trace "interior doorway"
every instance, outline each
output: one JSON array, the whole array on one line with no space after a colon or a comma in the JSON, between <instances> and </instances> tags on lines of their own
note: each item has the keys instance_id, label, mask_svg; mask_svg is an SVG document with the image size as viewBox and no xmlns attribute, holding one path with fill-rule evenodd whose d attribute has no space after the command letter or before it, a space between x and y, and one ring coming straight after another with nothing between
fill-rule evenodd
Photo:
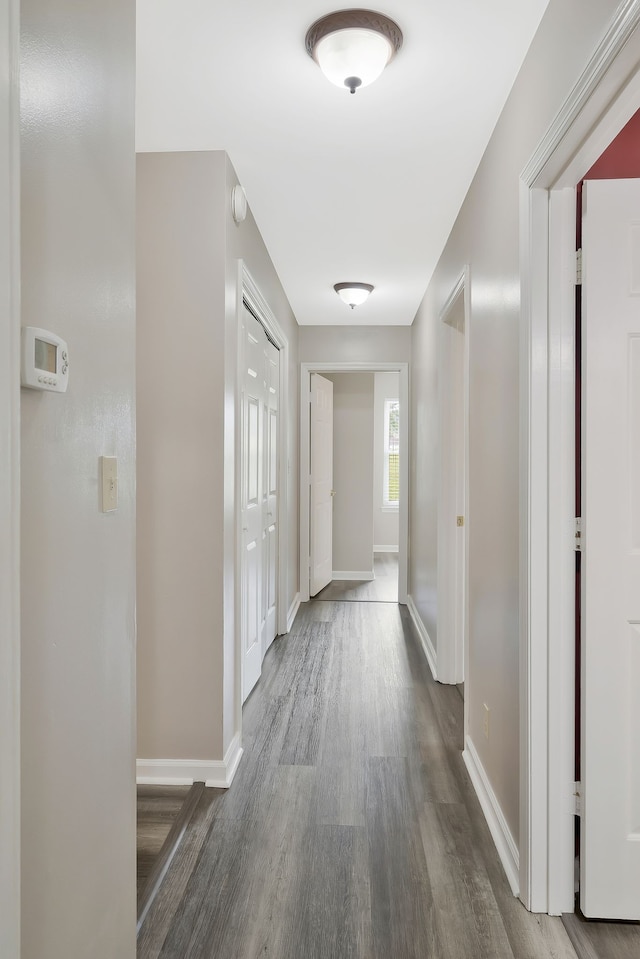
<instances>
[{"instance_id":1,"label":"interior doorway","mask_svg":"<svg viewBox=\"0 0 640 959\"><path fill-rule=\"evenodd\" d=\"M352 406L353 420L344 432L345 455L340 457L343 490L356 483L356 498L351 497L353 516L344 500L339 501L341 482L334 480L336 508L345 510L344 521L333 524L338 536L345 540L333 557L332 581L327 593L337 590L343 598L375 600L406 603L407 589L408 443L408 364L302 363L301 379L300 574L301 601L307 601L312 594L309 570L313 568L311 523L313 494L311 464L312 445L311 410L312 376L318 374L327 379L349 374L345 395L350 391L360 396L360 407ZM386 420L390 420L391 443L383 444L383 455L386 459L387 495L389 491L389 476L398 489L392 488L392 495L397 497L397 543L374 543L374 471L373 467L374 435L374 377L376 373L397 373L398 396L388 398L395 402L387 403ZM368 410L363 407L364 379L369 383L368 392L370 406ZM366 537L353 537L349 531L352 527L360 532L366 527ZM361 423L367 422L367 429L358 428L358 415ZM380 430L380 441L384 435L384 420ZM374 546L386 547L375 553ZM381 479L381 497L384 484ZM362 475L355 475L359 468Z\"/></svg>"},{"instance_id":2,"label":"interior doorway","mask_svg":"<svg viewBox=\"0 0 640 959\"><path fill-rule=\"evenodd\" d=\"M575 352L576 206L575 187L640 105L640 64L637 41L629 42L640 23L640 4L630 4L624 16L616 17L581 77L523 171L521 181L522 364L521 421L521 681L520 896L529 909L554 915L574 912L574 820L565 798L568 784L572 794L581 789L574 779L575 749L575 626L575 385L574 358Z\"/></svg>"},{"instance_id":3,"label":"interior doorway","mask_svg":"<svg viewBox=\"0 0 640 959\"><path fill-rule=\"evenodd\" d=\"M440 476L438 518L438 623L437 676L439 682L458 685L462 692L466 674L467 638L467 567L469 524L468 461L469 282L469 269L466 268L456 282L441 311L438 333L438 391Z\"/></svg>"},{"instance_id":4,"label":"interior doorway","mask_svg":"<svg viewBox=\"0 0 640 959\"><path fill-rule=\"evenodd\" d=\"M399 481L401 469L399 446L400 409L398 372L344 371L311 374L310 447L310 553L311 557L310 596L319 599L398 603Z\"/></svg>"}]
</instances>

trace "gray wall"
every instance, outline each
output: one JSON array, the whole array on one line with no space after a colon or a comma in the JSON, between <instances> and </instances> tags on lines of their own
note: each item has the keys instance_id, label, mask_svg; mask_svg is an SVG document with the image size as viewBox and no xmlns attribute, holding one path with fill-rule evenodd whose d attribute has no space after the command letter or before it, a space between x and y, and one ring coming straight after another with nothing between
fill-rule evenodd
<instances>
[{"instance_id":1,"label":"gray wall","mask_svg":"<svg viewBox=\"0 0 640 959\"><path fill-rule=\"evenodd\" d=\"M324 373L333 383L333 484L336 491L333 504L333 570L344 572L373 572L373 468L374 462L373 437L374 377L372 372Z\"/></svg>"},{"instance_id":2,"label":"gray wall","mask_svg":"<svg viewBox=\"0 0 640 959\"><path fill-rule=\"evenodd\" d=\"M137 354L137 486L138 496L137 555L138 576L137 629L138 756L147 758L219 759L223 756L222 689L223 668L222 627L223 590L221 536L223 513L223 420L224 364L225 158L222 153L140 154L137 159L137 279L138 295Z\"/></svg>"},{"instance_id":3,"label":"gray wall","mask_svg":"<svg viewBox=\"0 0 640 959\"><path fill-rule=\"evenodd\" d=\"M617 5L615 0L552 0L473 181L412 328L412 432L410 592L433 640L437 626L435 608L438 464L437 451L437 384L436 353L438 314L467 262L471 268L469 512L469 622L470 668L468 680L470 734L516 841L519 833L518 568L518 443L519 234L519 175L588 60ZM487 741L482 733L482 703L491 708L491 737Z\"/></svg>"},{"instance_id":4,"label":"gray wall","mask_svg":"<svg viewBox=\"0 0 640 959\"><path fill-rule=\"evenodd\" d=\"M290 474L297 476L298 418L297 326L252 216L237 227L230 214L230 188L238 181L224 152L143 154L138 156L138 697L138 756L145 759L222 760L236 730L234 619L235 560L234 463L236 457L234 427L237 362L237 292L238 258L242 257L289 340ZM298 548L297 489L293 481L289 506L290 540L288 603L298 590Z\"/></svg>"},{"instance_id":5,"label":"gray wall","mask_svg":"<svg viewBox=\"0 0 640 959\"><path fill-rule=\"evenodd\" d=\"M135 801L134 778L135 438L134 415L135 262L134 63L135 3L131 0L86 0L80 8L76 0L23 0L21 7L22 207L22 323L53 329L69 342L71 370L67 395L22 390L22 959L133 959L135 952ZM119 457L119 510L107 515L98 510L98 460L103 453Z\"/></svg>"},{"instance_id":6,"label":"gray wall","mask_svg":"<svg viewBox=\"0 0 640 959\"><path fill-rule=\"evenodd\" d=\"M0 954L7 959L19 959L20 921L20 726L19 617L19 409L20 401L19 378L19 134L17 120L19 97L19 25L17 0L0 0L0 314L5 319L0 325L0 530L0 696L0 856Z\"/></svg>"},{"instance_id":7,"label":"gray wall","mask_svg":"<svg viewBox=\"0 0 640 959\"><path fill-rule=\"evenodd\" d=\"M408 362L411 358L411 327L357 326L346 327L318 326L301 326L299 330L299 362Z\"/></svg>"}]
</instances>

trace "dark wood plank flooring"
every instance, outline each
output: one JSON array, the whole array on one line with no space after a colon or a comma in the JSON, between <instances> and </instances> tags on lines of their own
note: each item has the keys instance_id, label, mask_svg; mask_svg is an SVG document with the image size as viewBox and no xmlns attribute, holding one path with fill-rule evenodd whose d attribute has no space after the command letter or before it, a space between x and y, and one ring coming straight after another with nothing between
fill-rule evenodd
<instances>
[{"instance_id":1,"label":"dark wood plank flooring","mask_svg":"<svg viewBox=\"0 0 640 959\"><path fill-rule=\"evenodd\" d=\"M137 790L137 888L139 897L147 882L149 876L173 825L179 814L184 801L190 790L191 786L160 786L138 785Z\"/></svg>"},{"instance_id":2,"label":"dark wood plank flooring","mask_svg":"<svg viewBox=\"0 0 640 959\"><path fill-rule=\"evenodd\" d=\"M383 602L398 603L398 553L375 553L374 558L374 580L368 581L333 581L316 595L315 601Z\"/></svg>"},{"instance_id":3,"label":"dark wood plank flooring","mask_svg":"<svg viewBox=\"0 0 640 959\"><path fill-rule=\"evenodd\" d=\"M563 916L563 921L579 959L638 959L640 955L640 923L606 922L587 920L578 912Z\"/></svg>"},{"instance_id":4,"label":"dark wood plank flooring","mask_svg":"<svg viewBox=\"0 0 640 959\"><path fill-rule=\"evenodd\" d=\"M139 959L516 959L576 959L561 919L529 914L511 893L461 757L463 704L457 688L437 685L431 677L406 610L394 604L319 601L303 605L290 634L275 641L265 660L262 678L245 705L243 739L245 754L229 791L204 789L190 825L139 933Z\"/></svg>"}]
</instances>

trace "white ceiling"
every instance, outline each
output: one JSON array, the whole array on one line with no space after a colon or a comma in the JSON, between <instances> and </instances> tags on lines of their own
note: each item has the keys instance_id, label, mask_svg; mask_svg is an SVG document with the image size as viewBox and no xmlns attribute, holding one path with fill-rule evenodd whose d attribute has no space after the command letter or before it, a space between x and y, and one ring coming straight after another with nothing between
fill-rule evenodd
<instances>
[{"instance_id":1,"label":"white ceiling","mask_svg":"<svg viewBox=\"0 0 640 959\"><path fill-rule=\"evenodd\" d=\"M404 47L377 82L353 95L328 83L304 49L305 32L314 20L342 6L315 0L138 0L137 150L226 150L245 188L252 211L299 324L411 324L470 183L548 0L389 0L372 6L396 20L404 33ZM372 283L376 288L364 305L351 312L332 290L334 282L355 281Z\"/></svg>"}]
</instances>

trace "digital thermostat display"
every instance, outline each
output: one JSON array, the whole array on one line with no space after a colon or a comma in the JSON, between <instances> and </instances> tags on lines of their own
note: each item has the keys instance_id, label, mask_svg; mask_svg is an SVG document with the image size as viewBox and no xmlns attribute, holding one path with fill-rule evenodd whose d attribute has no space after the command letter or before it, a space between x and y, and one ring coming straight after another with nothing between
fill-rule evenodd
<instances>
[{"instance_id":1,"label":"digital thermostat display","mask_svg":"<svg viewBox=\"0 0 640 959\"><path fill-rule=\"evenodd\" d=\"M57 348L53 343L47 342L36 337L34 343L34 358L36 368L48 372L53 373L57 373Z\"/></svg>"},{"instance_id":2,"label":"digital thermostat display","mask_svg":"<svg viewBox=\"0 0 640 959\"><path fill-rule=\"evenodd\" d=\"M21 386L33 389L63 392L67 390L69 374L69 358L67 343L52 332L33 327L23 327L22 332Z\"/></svg>"}]
</instances>

